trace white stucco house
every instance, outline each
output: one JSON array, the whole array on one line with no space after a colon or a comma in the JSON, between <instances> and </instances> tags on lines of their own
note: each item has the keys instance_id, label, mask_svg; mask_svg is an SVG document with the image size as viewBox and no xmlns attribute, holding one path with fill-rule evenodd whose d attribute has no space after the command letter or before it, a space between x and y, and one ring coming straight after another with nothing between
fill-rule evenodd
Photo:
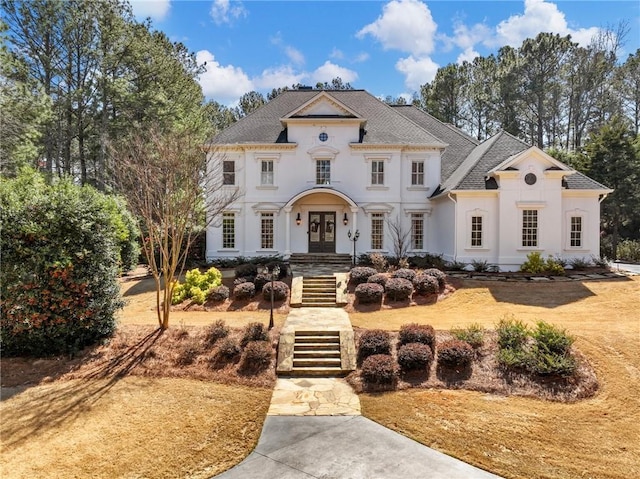
<instances>
[{"instance_id":1,"label":"white stucco house","mask_svg":"<svg viewBox=\"0 0 640 479\"><path fill-rule=\"evenodd\" d=\"M209 165L222 162L222 191L238 188L243 195L207 230L206 259L277 254L288 257L297 253L351 254L354 246L347 233L358 231L357 254L370 252L393 253L393 241L388 221L400 221L409 231L410 254L441 254L445 260L465 262L484 260L505 270L517 270L530 251L567 258L588 258L599 253L600 203L611 190L503 131L482 142L412 106L390 106L363 90L323 91L304 89L287 91L215 136L207 145Z\"/></svg>"}]
</instances>

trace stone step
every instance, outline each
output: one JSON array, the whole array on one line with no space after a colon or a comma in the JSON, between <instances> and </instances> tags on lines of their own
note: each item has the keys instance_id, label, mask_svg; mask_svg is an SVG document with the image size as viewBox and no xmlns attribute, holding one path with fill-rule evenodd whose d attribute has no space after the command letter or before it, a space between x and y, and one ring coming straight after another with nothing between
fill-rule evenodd
<instances>
[{"instance_id":1,"label":"stone step","mask_svg":"<svg viewBox=\"0 0 640 479\"><path fill-rule=\"evenodd\" d=\"M339 334L334 333L331 335L311 335L313 334L300 336L296 335L294 340L294 344L309 343L316 344L321 343L325 344L330 343L339 343L340 339Z\"/></svg>"},{"instance_id":2,"label":"stone step","mask_svg":"<svg viewBox=\"0 0 640 479\"><path fill-rule=\"evenodd\" d=\"M345 376L350 371L345 371L338 367L293 367L292 370L287 372L286 375L291 376L302 377L319 376L328 377Z\"/></svg>"},{"instance_id":3,"label":"stone step","mask_svg":"<svg viewBox=\"0 0 640 479\"><path fill-rule=\"evenodd\" d=\"M335 302L304 302L304 300L301 304L301 307L305 307L312 308L316 307L321 308L326 308L337 307L337 306Z\"/></svg>"},{"instance_id":4,"label":"stone step","mask_svg":"<svg viewBox=\"0 0 640 479\"><path fill-rule=\"evenodd\" d=\"M340 359L341 355L339 345L337 350L317 350L307 351L305 350L301 351L294 347L294 361L297 359L332 358Z\"/></svg>"},{"instance_id":5,"label":"stone step","mask_svg":"<svg viewBox=\"0 0 640 479\"><path fill-rule=\"evenodd\" d=\"M334 367L341 368L341 358L309 358L299 359L294 357L293 362L293 368L300 367L300 368L315 367Z\"/></svg>"},{"instance_id":6,"label":"stone step","mask_svg":"<svg viewBox=\"0 0 640 479\"><path fill-rule=\"evenodd\" d=\"M300 329L295 331L295 336L328 336L339 337L340 332L336 330L320 329L322 330L304 330Z\"/></svg>"},{"instance_id":7,"label":"stone step","mask_svg":"<svg viewBox=\"0 0 640 479\"><path fill-rule=\"evenodd\" d=\"M304 291L303 294L303 299L306 298L310 298L314 297L323 298L323 297L330 298L334 298L335 300L335 291L329 291L314 290L310 291Z\"/></svg>"},{"instance_id":8,"label":"stone step","mask_svg":"<svg viewBox=\"0 0 640 479\"><path fill-rule=\"evenodd\" d=\"M294 351L317 351L336 350L340 350L340 344L338 340L334 342L314 343L294 343Z\"/></svg>"}]
</instances>

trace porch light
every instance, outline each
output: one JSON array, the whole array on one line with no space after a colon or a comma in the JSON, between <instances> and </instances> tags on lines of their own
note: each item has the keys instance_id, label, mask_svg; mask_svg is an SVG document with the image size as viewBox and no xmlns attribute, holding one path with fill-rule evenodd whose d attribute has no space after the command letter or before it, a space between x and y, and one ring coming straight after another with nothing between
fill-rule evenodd
<instances>
[{"instance_id":1,"label":"porch light","mask_svg":"<svg viewBox=\"0 0 640 479\"><path fill-rule=\"evenodd\" d=\"M346 212L345 211L343 218L343 224L346 226L348 223L348 216Z\"/></svg>"},{"instance_id":2,"label":"porch light","mask_svg":"<svg viewBox=\"0 0 640 479\"><path fill-rule=\"evenodd\" d=\"M295 220L297 226L301 225L302 219L301 221L301 216L300 212L298 212Z\"/></svg>"}]
</instances>

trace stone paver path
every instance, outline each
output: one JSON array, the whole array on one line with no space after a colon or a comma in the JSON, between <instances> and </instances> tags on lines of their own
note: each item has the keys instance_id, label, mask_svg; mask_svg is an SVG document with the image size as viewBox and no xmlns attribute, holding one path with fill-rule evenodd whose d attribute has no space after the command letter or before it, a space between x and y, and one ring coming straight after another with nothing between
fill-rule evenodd
<instances>
[{"instance_id":1,"label":"stone paver path","mask_svg":"<svg viewBox=\"0 0 640 479\"><path fill-rule=\"evenodd\" d=\"M360 415L360 402L358 397L344 379L338 378L279 378L274 389L268 415L303 416L327 416Z\"/></svg>"}]
</instances>

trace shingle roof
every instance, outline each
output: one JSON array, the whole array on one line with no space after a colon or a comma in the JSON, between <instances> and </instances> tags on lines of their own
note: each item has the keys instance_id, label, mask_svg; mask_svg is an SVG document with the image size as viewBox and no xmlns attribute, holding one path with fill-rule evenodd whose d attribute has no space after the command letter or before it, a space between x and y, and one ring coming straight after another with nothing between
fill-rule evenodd
<instances>
[{"instance_id":1,"label":"shingle roof","mask_svg":"<svg viewBox=\"0 0 640 479\"><path fill-rule=\"evenodd\" d=\"M366 120L366 134L362 135L361 142L367 144L428 145L439 147L445 146L438 138L364 90L338 90L323 92L349 108ZM279 120L322 92L317 90L291 90L282 93L272 100L224 130L212 139L210 143L223 144L241 144L286 142L286 135L282 135L283 127Z\"/></svg>"},{"instance_id":2,"label":"shingle roof","mask_svg":"<svg viewBox=\"0 0 640 479\"><path fill-rule=\"evenodd\" d=\"M596 190L600 189L609 190L611 189L579 172L573 174L565 177L567 189L584 190Z\"/></svg>"}]
</instances>

